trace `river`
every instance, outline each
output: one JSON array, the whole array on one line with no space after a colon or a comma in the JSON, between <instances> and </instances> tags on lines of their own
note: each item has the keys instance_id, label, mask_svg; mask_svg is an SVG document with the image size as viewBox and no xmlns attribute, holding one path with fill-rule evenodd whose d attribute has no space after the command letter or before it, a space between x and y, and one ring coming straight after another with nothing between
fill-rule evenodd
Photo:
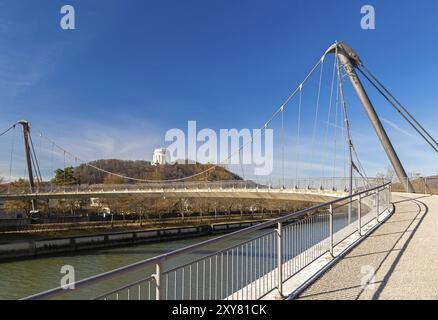
<instances>
[{"instance_id":1,"label":"river","mask_svg":"<svg viewBox=\"0 0 438 320\"><path fill-rule=\"evenodd\" d=\"M61 268L66 265L74 267L76 281L146 259L212 238L217 236L207 236L188 239L153 243L132 246L82 252L72 255L54 256L0 263L0 299L20 299L52 288L59 287L61 278L65 275L61 273ZM151 275L154 271L153 265L140 270L132 272L125 276L120 277L114 282L98 287L92 287L69 296L67 298L89 299L116 287L139 280ZM219 245L210 246L167 262L165 269L197 259L233 245L236 241L222 241ZM239 237L240 242L271 230L261 230L244 237ZM335 219L335 231L342 228L346 225L339 219ZM319 242L328 235L320 235L324 238L313 238Z\"/></svg>"}]
</instances>

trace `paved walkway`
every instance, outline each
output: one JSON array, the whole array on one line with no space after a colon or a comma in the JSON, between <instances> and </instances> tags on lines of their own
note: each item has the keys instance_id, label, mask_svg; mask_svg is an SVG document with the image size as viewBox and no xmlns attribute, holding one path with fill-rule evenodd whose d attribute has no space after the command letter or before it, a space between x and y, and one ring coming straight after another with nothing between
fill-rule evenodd
<instances>
[{"instance_id":1,"label":"paved walkway","mask_svg":"<svg viewBox=\"0 0 438 320\"><path fill-rule=\"evenodd\" d=\"M438 196L431 196L397 193L393 193L392 199L396 209L394 214L372 234L348 254L318 280L303 292L298 299L345 299L349 300L364 299L438 299Z\"/></svg>"}]
</instances>

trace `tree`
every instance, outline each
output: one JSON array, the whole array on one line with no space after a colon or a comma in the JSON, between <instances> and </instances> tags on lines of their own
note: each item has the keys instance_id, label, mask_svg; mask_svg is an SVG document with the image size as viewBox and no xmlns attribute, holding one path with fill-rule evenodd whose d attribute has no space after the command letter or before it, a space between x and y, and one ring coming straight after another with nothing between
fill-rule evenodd
<instances>
[{"instance_id":1,"label":"tree","mask_svg":"<svg viewBox=\"0 0 438 320\"><path fill-rule=\"evenodd\" d=\"M181 198L178 200L177 207L183 221L185 219L186 213L190 213L190 204L188 199L186 198Z\"/></svg>"},{"instance_id":2,"label":"tree","mask_svg":"<svg viewBox=\"0 0 438 320\"><path fill-rule=\"evenodd\" d=\"M4 207L6 212L11 213L20 213L24 212L27 216L29 216L32 209L31 201L25 200L14 200L10 201L6 201ZM16 181L11 183L10 184L9 186L11 193L19 193L24 191L22 190L29 190L29 184L28 180L20 179Z\"/></svg>"},{"instance_id":3,"label":"tree","mask_svg":"<svg viewBox=\"0 0 438 320\"><path fill-rule=\"evenodd\" d=\"M387 170L386 177L389 181L393 181L394 178L396 174L392 166L387 166Z\"/></svg>"},{"instance_id":4,"label":"tree","mask_svg":"<svg viewBox=\"0 0 438 320\"><path fill-rule=\"evenodd\" d=\"M52 180L52 181L55 185L64 186L74 185L79 183L78 179L76 178L74 168L72 167L68 167L64 169L65 170L58 168L55 172L55 176Z\"/></svg>"},{"instance_id":5,"label":"tree","mask_svg":"<svg viewBox=\"0 0 438 320\"><path fill-rule=\"evenodd\" d=\"M83 200L65 199L61 199L63 200L58 200L54 203L56 204L51 207L51 209L55 209L58 212L65 214L75 215L76 211L82 211L84 207L90 206L89 205L89 200Z\"/></svg>"},{"instance_id":6,"label":"tree","mask_svg":"<svg viewBox=\"0 0 438 320\"><path fill-rule=\"evenodd\" d=\"M113 185L126 184L127 182L128 181L124 178L117 176L111 175L109 175L105 177L103 182L104 184Z\"/></svg>"},{"instance_id":7,"label":"tree","mask_svg":"<svg viewBox=\"0 0 438 320\"><path fill-rule=\"evenodd\" d=\"M130 196L130 212L133 213L137 214L141 217L146 217L146 219L149 219L151 210L152 210L154 203L154 199L143 197L145 196L137 195L133 195L135 196Z\"/></svg>"},{"instance_id":8,"label":"tree","mask_svg":"<svg viewBox=\"0 0 438 320\"><path fill-rule=\"evenodd\" d=\"M153 212L156 217L161 220L162 219L164 214L169 214L170 212L174 212L175 208L177 211L178 207L178 199L168 199L164 197L159 197L161 198L155 198L154 201L154 212Z\"/></svg>"},{"instance_id":9,"label":"tree","mask_svg":"<svg viewBox=\"0 0 438 320\"><path fill-rule=\"evenodd\" d=\"M122 197L118 198L109 198L105 199L105 203L109 208L111 213L114 214L121 214L123 215L133 213L129 210L131 210L131 203L130 205L131 199L128 197Z\"/></svg>"}]
</instances>

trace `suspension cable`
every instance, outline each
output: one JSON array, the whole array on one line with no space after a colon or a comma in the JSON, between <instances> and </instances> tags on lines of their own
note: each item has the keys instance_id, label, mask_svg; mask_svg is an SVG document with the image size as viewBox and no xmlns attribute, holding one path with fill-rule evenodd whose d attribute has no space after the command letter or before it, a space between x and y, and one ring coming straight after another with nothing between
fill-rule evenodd
<instances>
[{"instance_id":1,"label":"suspension cable","mask_svg":"<svg viewBox=\"0 0 438 320\"><path fill-rule=\"evenodd\" d=\"M340 91L342 102L341 101L342 106L341 110L344 117L344 121L345 129L347 133L347 140L349 156L349 164L350 168L349 173L350 182L351 184L349 188L350 194L353 189L352 183L353 175L353 171L355 166L353 160L353 145L351 132L346 103L345 98L343 83L343 78L341 68L339 63L337 64L338 72L338 76L340 80L339 84L340 88ZM346 149L344 144L344 176L346 176L345 171L345 155ZM344 130L342 130L342 131L344 135ZM362 176L360 172L358 173ZM344 136L343 139L345 142Z\"/></svg>"},{"instance_id":2,"label":"suspension cable","mask_svg":"<svg viewBox=\"0 0 438 320\"><path fill-rule=\"evenodd\" d=\"M333 180L332 184L334 189L336 173L337 147L337 140L338 120L339 100L339 83L340 79L338 74L337 79L336 94L335 113L334 135L334 139L333 166Z\"/></svg>"},{"instance_id":3,"label":"suspension cable","mask_svg":"<svg viewBox=\"0 0 438 320\"><path fill-rule=\"evenodd\" d=\"M344 91L343 83L343 79L341 71L340 65L338 62L337 67L339 82L339 88L341 99L341 103L340 122L344 124L341 127L341 137L343 144L343 176L345 177L347 176L346 169L346 160L347 142L348 144L348 148L351 148L350 136L349 132L347 115L346 110L346 105ZM345 121L342 121L342 117L343 119ZM351 156L350 158L350 163L351 161ZM345 131L347 131L346 135Z\"/></svg>"},{"instance_id":4,"label":"suspension cable","mask_svg":"<svg viewBox=\"0 0 438 320\"><path fill-rule=\"evenodd\" d=\"M14 129L15 129L15 128L18 123L18 122L14 124L7 129L1 133L0 132L0 137L4 135L10 131Z\"/></svg>"},{"instance_id":5,"label":"suspension cable","mask_svg":"<svg viewBox=\"0 0 438 320\"><path fill-rule=\"evenodd\" d=\"M177 179L165 180L151 180L134 178L108 171L91 164L91 163L83 160L79 157L71 153L65 149L56 144L54 141L40 133L40 137L52 143L52 149L55 147L64 152L64 176L65 174L65 160L66 154L76 159L83 164L89 167L104 173L122 178L133 181L142 182L158 183L161 182L176 182L191 179L209 172L215 169L225 161L221 161L218 165L213 165L209 168L203 171L190 176ZM318 61L297 88L289 95L285 101L273 114L257 133L256 135L253 135L249 141L234 152L225 160L227 161L233 157L236 153L240 153L241 150L254 141L255 137L261 134L261 131L266 130L271 122L275 119L279 112L282 112L288 106L290 102L296 95L299 91L301 93L303 85L305 84L315 71L324 59L325 53L322 58L318 60ZM2 136L14 128L18 122L0 134L0 138ZM42 176L38 168L39 173L40 177Z\"/></svg>"},{"instance_id":6,"label":"suspension cable","mask_svg":"<svg viewBox=\"0 0 438 320\"><path fill-rule=\"evenodd\" d=\"M376 78L366 66L362 64L361 67L363 67L366 71L382 88L385 92L389 94L389 95L399 106L424 132L435 144L438 144L437 142L429 133L409 112L399 101L394 95L392 95L390 91Z\"/></svg>"},{"instance_id":7,"label":"suspension cable","mask_svg":"<svg viewBox=\"0 0 438 320\"><path fill-rule=\"evenodd\" d=\"M343 160L342 158L343 166L343 176L345 177L347 176L346 161L347 144L347 140L348 140L346 135L345 120L341 129L341 137L343 150L342 154ZM344 116L345 119L345 113L343 109L344 108L341 108L340 119L341 124L342 122L342 117Z\"/></svg>"},{"instance_id":8,"label":"suspension cable","mask_svg":"<svg viewBox=\"0 0 438 320\"><path fill-rule=\"evenodd\" d=\"M54 172L54 150L55 146L54 143L51 143L51 149L50 166L50 174L53 174Z\"/></svg>"},{"instance_id":9,"label":"suspension cable","mask_svg":"<svg viewBox=\"0 0 438 320\"><path fill-rule=\"evenodd\" d=\"M284 107L281 107L281 135L282 153L282 187L285 188L285 150L284 131Z\"/></svg>"},{"instance_id":10,"label":"suspension cable","mask_svg":"<svg viewBox=\"0 0 438 320\"><path fill-rule=\"evenodd\" d=\"M337 60L337 54L335 54L335 55L332 74L331 85L329 101L329 105L328 109L326 125L324 137L324 145L325 153L324 151L323 172L323 177L325 177L326 171L325 173L325 168L324 164L327 162L328 146L328 134L333 102L333 97L334 87L335 75Z\"/></svg>"},{"instance_id":11,"label":"suspension cable","mask_svg":"<svg viewBox=\"0 0 438 320\"><path fill-rule=\"evenodd\" d=\"M345 101L344 92L342 84L342 78L343 80L342 71L338 62L338 76L340 79L340 87L343 106L342 110L344 115L345 127L347 131L348 143L348 147L351 148L350 158L352 167L368 184L369 179L357 153L353 139L347 110ZM356 158L357 164L352 160L353 156Z\"/></svg>"},{"instance_id":12,"label":"suspension cable","mask_svg":"<svg viewBox=\"0 0 438 320\"><path fill-rule=\"evenodd\" d=\"M401 104L365 67L363 67L378 84L378 85L360 68L357 68L360 72L392 106L412 127L437 153L438 151L438 144L435 140L418 122ZM399 107L384 93L386 92L399 106ZM429 138L425 137L426 134ZM379 89L379 84L381 87ZM411 118L411 120L407 118Z\"/></svg>"},{"instance_id":13,"label":"suspension cable","mask_svg":"<svg viewBox=\"0 0 438 320\"><path fill-rule=\"evenodd\" d=\"M368 182L370 180L369 179L361 162L357 153L353 139L346 105L345 100L343 86L341 88L341 94L343 102L343 108L342 108L344 115L345 126L347 131L347 134L349 149L350 147L352 152L351 157L351 164L353 168L364 180ZM342 85L342 78L343 80L342 72L342 68L341 70L339 63L338 66L338 71L340 75L339 76L341 80L340 84ZM354 155L357 161L357 167L356 165L352 158L353 154Z\"/></svg>"},{"instance_id":14,"label":"suspension cable","mask_svg":"<svg viewBox=\"0 0 438 320\"><path fill-rule=\"evenodd\" d=\"M301 118L302 95L302 85L300 85L300 89L298 109L297 129L296 148L296 182L298 183L299 164L300 160L300 154L299 150L300 140Z\"/></svg>"},{"instance_id":15,"label":"suspension cable","mask_svg":"<svg viewBox=\"0 0 438 320\"><path fill-rule=\"evenodd\" d=\"M244 181L245 179L245 173L243 161L244 156L243 152L245 151L242 149L240 149L239 153L240 169L241 167L242 177Z\"/></svg>"},{"instance_id":16,"label":"suspension cable","mask_svg":"<svg viewBox=\"0 0 438 320\"><path fill-rule=\"evenodd\" d=\"M320 100L322 83L325 56L324 55L321 59L321 64L319 80L316 105L314 120L312 138L312 142L311 153L312 151L311 159L313 160L315 156L315 145L316 133L318 118L320 104Z\"/></svg>"},{"instance_id":17,"label":"suspension cable","mask_svg":"<svg viewBox=\"0 0 438 320\"><path fill-rule=\"evenodd\" d=\"M358 155L354 144L352 144L352 149L355 157L357 161L358 167L356 165L354 161L353 164L353 169L363 178L368 182L369 180L368 176L362 164Z\"/></svg>"},{"instance_id":18,"label":"suspension cable","mask_svg":"<svg viewBox=\"0 0 438 320\"><path fill-rule=\"evenodd\" d=\"M16 136L15 131L15 124L13 127L13 130L11 142L11 150L10 159L9 176L9 181L8 179L9 184L9 188L10 188L10 184L12 181L12 176L13 160L13 156L15 148L15 140Z\"/></svg>"},{"instance_id":19,"label":"suspension cable","mask_svg":"<svg viewBox=\"0 0 438 320\"><path fill-rule=\"evenodd\" d=\"M40 183L40 181L39 176L36 169L35 160L32 152L31 151L30 158L32 167L35 169L36 176L35 176L37 184L38 186Z\"/></svg>"},{"instance_id":20,"label":"suspension cable","mask_svg":"<svg viewBox=\"0 0 438 320\"><path fill-rule=\"evenodd\" d=\"M64 149L63 158L63 184L65 188L66 180L66 152Z\"/></svg>"},{"instance_id":21,"label":"suspension cable","mask_svg":"<svg viewBox=\"0 0 438 320\"><path fill-rule=\"evenodd\" d=\"M29 137L31 148L31 158L33 163L34 161L34 167L37 174L37 181L39 180L40 183L42 183L42 177L39 164L38 161L36 152L34 146L31 133L30 135L29 133Z\"/></svg>"},{"instance_id":22,"label":"suspension cable","mask_svg":"<svg viewBox=\"0 0 438 320\"><path fill-rule=\"evenodd\" d=\"M94 165L89 162L83 160L79 157L71 153L65 149L56 144L54 141L40 133L41 137L49 141L60 150L64 152L65 154L78 159L78 161L87 166L91 168L110 175L126 179L132 181L151 183L174 182L178 182L183 181L197 177L216 169L219 166L230 159L235 155L239 153L244 148L249 144L253 143L254 139L261 134L262 131L267 129L270 124L276 117L280 113L282 108L284 109L288 106L291 101L301 90L303 86L308 80L312 75L321 63L322 59L321 57L297 88L288 96L284 102L272 115L265 123L256 134L252 136L250 140L239 148L225 159L219 162L219 164L213 165L209 168L193 175L177 179L161 180L156 180L140 179L119 174L105 170Z\"/></svg>"}]
</instances>

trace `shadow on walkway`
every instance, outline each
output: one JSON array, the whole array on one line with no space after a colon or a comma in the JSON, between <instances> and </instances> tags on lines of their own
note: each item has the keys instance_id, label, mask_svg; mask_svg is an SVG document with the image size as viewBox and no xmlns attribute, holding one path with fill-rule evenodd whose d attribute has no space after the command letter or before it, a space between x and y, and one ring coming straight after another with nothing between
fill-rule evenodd
<instances>
[{"instance_id":1,"label":"shadow on walkway","mask_svg":"<svg viewBox=\"0 0 438 320\"><path fill-rule=\"evenodd\" d=\"M419 209L417 214L412 221L408 226L405 231L400 237L394 245L391 251L394 251L395 247L400 240L403 236L409 229L421 213L421 205L423 205L425 209L424 213L421 217L419 221L400 250L387 273L385 274L384 278L376 291L373 296L373 300L379 299L382 292L386 286L394 270L403 254L426 216L428 214L429 210L428 206L423 202L417 200L425 197L423 197L412 199L412 201L415 202ZM379 269L390 253L388 253L376 271L380 270Z\"/></svg>"},{"instance_id":2,"label":"shadow on walkway","mask_svg":"<svg viewBox=\"0 0 438 320\"><path fill-rule=\"evenodd\" d=\"M324 281L317 283L324 278L325 274L300 295L299 299L320 299L326 297L332 299L337 299L358 300L367 288L368 285L378 286L371 299L375 300L378 299L385 288L401 258L429 211L428 205L418 199L428 198L428 196L420 196L415 198L409 198L394 202L395 205L407 202L417 205L414 209L403 208L399 208L403 211L395 211L391 218L374 231L369 237L379 237L395 235L400 235L395 239L390 241L390 250L373 250L360 254L355 254L355 249L351 252L338 263L331 268L326 274L332 272L337 272L336 267L339 263L353 259L381 254L385 254L375 269L375 274L377 274L387 260L391 254L398 253L390 265L388 270L384 275L382 281L376 281L372 279L364 285L360 284L352 286L350 281L350 286L336 288L342 281L335 284L331 281ZM385 224L395 222L409 222L408 225L401 230L382 234L376 234L376 231L382 228ZM397 221L397 214L403 214L406 213L416 214L412 219L408 219L404 218ZM410 234L400 249L395 247L400 244L400 242L409 232ZM412 230L410 229L417 220L418 222Z\"/></svg>"}]
</instances>

